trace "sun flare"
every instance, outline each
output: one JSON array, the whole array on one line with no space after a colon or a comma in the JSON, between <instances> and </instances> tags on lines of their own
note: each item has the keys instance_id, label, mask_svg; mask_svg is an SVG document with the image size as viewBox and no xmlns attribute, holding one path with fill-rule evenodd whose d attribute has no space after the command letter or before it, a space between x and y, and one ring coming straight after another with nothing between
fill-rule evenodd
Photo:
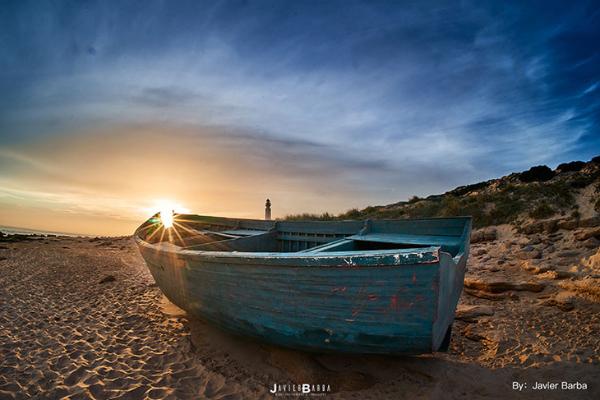
<instances>
[{"instance_id":1,"label":"sun flare","mask_svg":"<svg viewBox=\"0 0 600 400\"><path fill-rule=\"evenodd\" d=\"M159 214L162 225L166 228L171 228L174 223L174 213L189 213L189 210L176 201L165 199L159 199L155 200L152 206L146 209L149 213L154 214L158 212Z\"/></svg>"},{"instance_id":2,"label":"sun flare","mask_svg":"<svg viewBox=\"0 0 600 400\"><path fill-rule=\"evenodd\" d=\"M173 215L173 210L167 210L169 209L165 210L161 210L160 213L160 218L163 226L168 229L172 227L174 218Z\"/></svg>"}]
</instances>

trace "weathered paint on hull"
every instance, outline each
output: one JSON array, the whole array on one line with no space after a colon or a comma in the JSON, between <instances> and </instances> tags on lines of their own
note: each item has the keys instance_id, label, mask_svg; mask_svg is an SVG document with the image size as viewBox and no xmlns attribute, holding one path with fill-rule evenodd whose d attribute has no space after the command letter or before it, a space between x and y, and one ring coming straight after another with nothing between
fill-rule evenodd
<instances>
[{"instance_id":1,"label":"weathered paint on hull","mask_svg":"<svg viewBox=\"0 0 600 400\"><path fill-rule=\"evenodd\" d=\"M314 257L309 264L290 257L274 262L270 259L237 259L233 257L211 257L183 252L159 251L138 241L141 251L154 278L167 297L178 306L231 332L284 346L312 351L387 354L420 354L438 350L448 327L452 324L457 301L461 291L466 257L461 257L457 266L450 255L442 252L440 256L425 263L412 263L408 260L398 265L346 265L343 258L332 261L328 258L327 265L319 266ZM283 267L276 262L288 264Z\"/></svg>"}]
</instances>

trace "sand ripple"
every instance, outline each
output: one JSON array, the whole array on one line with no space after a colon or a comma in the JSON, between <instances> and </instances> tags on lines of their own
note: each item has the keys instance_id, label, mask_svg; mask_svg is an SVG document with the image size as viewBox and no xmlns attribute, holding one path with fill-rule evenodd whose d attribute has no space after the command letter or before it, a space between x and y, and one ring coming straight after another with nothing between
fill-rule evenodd
<instances>
[{"instance_id":1,"label":"sand ripple","mask_svg":"<svg viewBox=\"0 0 600 400\"><path fill-rule=\"evenodd\" d=\"M33 242L10 243L0 249L0 399L226 399L273 398L267 390L275 383L328 383L333 391L325 398L380 399L414 398L435 399L513 398L512 381L586 381L590 389L577 392L527 392L527 398L600 398L598 382L600 305L596 297L600 255L595 256L597 249L579 245L570 233L540 239L499 235L499 240L474 246L467 277L478 287L461 298L462 308L472 312L455 322L450 353L413 357L385 357L314 355L288 350L228 335L199 320L191 318L166 300L146 269L130 238L93 240L64 238ZM538 282L542 291L516 290L515 282ZM511 256L531 247L543 254L543 258L527 258L530 251L521 258Z\"/></svg>"}]
</instances>

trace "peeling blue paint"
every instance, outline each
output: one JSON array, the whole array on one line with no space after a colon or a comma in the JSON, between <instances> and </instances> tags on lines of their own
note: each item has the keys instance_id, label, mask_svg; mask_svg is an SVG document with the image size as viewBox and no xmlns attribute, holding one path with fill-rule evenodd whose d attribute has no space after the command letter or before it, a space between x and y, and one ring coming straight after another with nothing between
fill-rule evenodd
<instances>
[{"instance_id":1,"label":"peeling blue paint","mask_svg":"<svg viewBox=\"0 0 600 400\"><path fill-rule=\"evenodd\" d=\"M438 350L453 319L456 306L461 292L469 246L470 218L459 218L363 222L359 221L329 222L271 222L266 227L264 221L238 220L186 216L195 231L210 225L210 229L232 230L262 227L263 233L187 246L147 240L143 224L136 233L136 241L152 275L167 297L180 307L229 331L284 346L312 351L332 352L395 354L419 354ZM304 245L283 242L298 239L313 246L301 249ZM401 248L364 249L365 243L369 246L397 246Z\"/></svg>"}]
</instances>

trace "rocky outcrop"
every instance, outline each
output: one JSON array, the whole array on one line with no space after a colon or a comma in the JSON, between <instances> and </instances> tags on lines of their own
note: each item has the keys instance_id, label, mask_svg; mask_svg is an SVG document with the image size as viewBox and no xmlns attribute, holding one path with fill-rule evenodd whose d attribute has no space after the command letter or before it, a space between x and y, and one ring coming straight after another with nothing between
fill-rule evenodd
<instances>
[{"instance_id":1,"label":"rocky outcrop","mask_svg":"<svg viewBox=\"0 0 600 400\"><path fill-rule=\"evenodd\" d=\"M600 227L597 227L588 229L581 230L579 231L574 234L574 238L579 241L584 241L591 238L595 238L600 239Z\"/></svg>"},{"instance_id":2,"label":"rocky outcrop","mask_svg":"<svg viewBox=\"0 0 600 400\"><path fill-rule=\"evenodd\" d=\"M542 252L538 249L535 247L531 245L525 245L521 250L521 251L516 254L518 258L523 260L534 259L541 259L542 257Z\"/></svg>"},{"instance_id":3,"label":"rocky outcrop","mask_svg":"<svg viewBox=\"0 0 600 400\"><path fill-rule=\"evenodd\" d=\"M563 311L572 311L575 307L575 297L576 299L575 293L567 291L561 291L549 299L545 299L540 302L539 305L556 307Z\"/></svg>"},{"instance_id":4,"label":"rocky outcrop","mask_svg":"<svg viewBox=\"0 0 600 400\"><path fill-rule=\"evenodd\" d=\"M550 219L552 220L536 221L530 222L523 225L517 226L517 231L528 235L544 233L549 234L556 232L559 228L558 226L559 220L557 219Z\"/></svg>"},{"instance_id":5,"label":"rocky outcrop","mask_svg":"<svg viewBox=\"0 0 600 400\"><path fill-rule=\"evenodd\" d=\"M481 290L477 290L466 288L464 288L464 292L469 295L478 298L494 301L498 301L510 299L511 300L517 300L520 298L513 293L509 292L503 293L492 293L485 291Z\"/></svg>"},{"instance_id":6,"label":"rocky outcrop","mask_svg":"<svg viewBox=\"0 0 600 400\"><path fill-rule=\"evenodd\" d=\"M490 241L493 241L497 239L497 231L495 227L487 227L489 228L480 229L476 230L471 233L471 237L470 239L471 243L478 243Z\"/></svg>"},{"instance_id":7,"label":"rocky outcrop","mask_svg":"<svg viewBox=\"0 0 600 400\"><path fill-rule=\"evenodd\" d=\"M464 282L465 288L483 291L491 293L500 293L508 291L521 291L540 292L544 290L545 285L538 282L512 282L500 280L496 281L487 281L476 279L470 279L466 278Z\"/></svg>"},{"instance_id":8,"label":"rocky outcrop","mask_svg":"<svg viewBox=\"0 0 600 400\"><path fill-rule=\"evenodd\" d=\"M455 318L467 322L475 322L479 317L484 316L490 316L494 315L494 311L491 307L487 306L473 305L459 305L456 311Z\"/></svg>"}]
</instances>

